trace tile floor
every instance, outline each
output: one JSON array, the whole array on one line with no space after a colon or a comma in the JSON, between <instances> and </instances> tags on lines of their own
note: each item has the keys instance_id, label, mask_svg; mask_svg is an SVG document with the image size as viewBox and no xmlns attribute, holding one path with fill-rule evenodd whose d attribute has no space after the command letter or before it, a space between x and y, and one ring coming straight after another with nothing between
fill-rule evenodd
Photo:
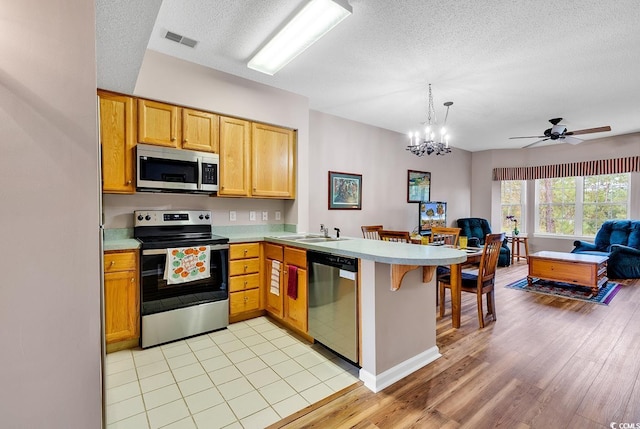
<instances>
[{"instance_id":1,"label":"tile floor","mask_svg":"<svg viewBox=\"0 0 640 429\"><path fill-rule=\"evenodd\" d=\"M152 348L127 350L108 354L106 360L106 421L108 429L156 429L263 428L358 381L358 369L320 346L301 341L265 317L261 317L230 325L227 329Z\"/></svg>"}]
</instances>

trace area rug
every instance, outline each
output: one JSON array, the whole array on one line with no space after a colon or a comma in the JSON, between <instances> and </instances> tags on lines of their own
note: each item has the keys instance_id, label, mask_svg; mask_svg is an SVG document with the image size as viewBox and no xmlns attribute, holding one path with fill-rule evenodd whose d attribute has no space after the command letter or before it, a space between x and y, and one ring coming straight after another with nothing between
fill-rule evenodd
<instances>
[{"instance_id":1,"label":"area rug","mask_svg":"<svg viewBox=\"0 0 640 429\"><path fill-rule=\"evenodd\" d=\"M529 287L526 277L520 280L505 286L507 288L548 295L583 301L603 305L608 305L620 289L620 284L613 282L609 282L599 290L598 294L594 296L590 288L578 286L566 283L555 282L538 279Z\"/></svg>"}]
</instances>

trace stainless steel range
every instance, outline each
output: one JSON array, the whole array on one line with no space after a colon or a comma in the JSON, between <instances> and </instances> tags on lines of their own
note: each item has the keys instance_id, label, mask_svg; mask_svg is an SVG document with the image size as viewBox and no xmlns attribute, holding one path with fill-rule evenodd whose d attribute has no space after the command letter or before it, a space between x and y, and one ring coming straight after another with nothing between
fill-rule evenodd
<instances>
[{"instance_id":1,"label":"stainless steel range","mask_svg":"<svg viewBox=\"0 0 640 429\"><path fill-rule=\"evenodd\" d=\"M145 348L223 328L228 326L229 301L228 288L228 238L212 235L210 211L175 210L170 211L148 210L134 212L134 235L141 243L141 347Z\"/></svg>"}]
</instances>

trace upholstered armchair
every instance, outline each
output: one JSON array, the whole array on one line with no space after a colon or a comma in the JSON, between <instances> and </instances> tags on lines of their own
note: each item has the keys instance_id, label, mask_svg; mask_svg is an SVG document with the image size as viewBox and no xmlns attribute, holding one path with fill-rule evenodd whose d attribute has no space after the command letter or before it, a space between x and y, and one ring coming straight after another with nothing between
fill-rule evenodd
<instances>
[{"instance_id":1,"label":"upholstered armchair","mask_svg":"<svg viewBox=\"0 0 640 429\"><path fill-rule=\"evenodd\" d=\"M607 276L613 279L636 278L640 278L640 220L610 220L604 222L597 233L593 243L577 240L573 243L575 247L571 253L578 253L605 256L609 257L607 265Z\"/></svg>"},{"instance_id":2,"label":"upholstered armchair","mask_svg":"<svg viewBox=\"0 0 640 429\"><path fill-rule=\"evenodd\" d=\"M466 236L468 239L468 247L480 247L484 246L485 235L492 233L490 225L486 219L480 218L461 218L456 220L458 227L461 228L460 236ZM511 253L505 238L502 244L498 261L498 266L509 266L511 261Z\"/></svg>"}]
</instances>

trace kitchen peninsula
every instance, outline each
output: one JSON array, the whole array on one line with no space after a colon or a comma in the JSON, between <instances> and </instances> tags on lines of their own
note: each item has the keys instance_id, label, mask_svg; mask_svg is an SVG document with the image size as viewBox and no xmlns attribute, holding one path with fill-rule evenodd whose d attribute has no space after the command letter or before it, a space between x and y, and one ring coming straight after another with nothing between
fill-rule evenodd
<instances>
[{"instance_id":1,"label":"kitchen peninsula","mask_svg":"<svg viewBox=\"0 0 640 429\"><path fill-rule=\"evenodd\" d=\"M360 299L361 363L360 378L370 390L377 392L392 384L433 361L440 356L436 341L436 290L434 270L437 265L460 264L466 260L466 252L450 248L350 238L321 242L301 242L283 236L279 237L265 237L265 240L283 244L290 244L312 250L360 259Z\"/></svg>"}]
</instances>

